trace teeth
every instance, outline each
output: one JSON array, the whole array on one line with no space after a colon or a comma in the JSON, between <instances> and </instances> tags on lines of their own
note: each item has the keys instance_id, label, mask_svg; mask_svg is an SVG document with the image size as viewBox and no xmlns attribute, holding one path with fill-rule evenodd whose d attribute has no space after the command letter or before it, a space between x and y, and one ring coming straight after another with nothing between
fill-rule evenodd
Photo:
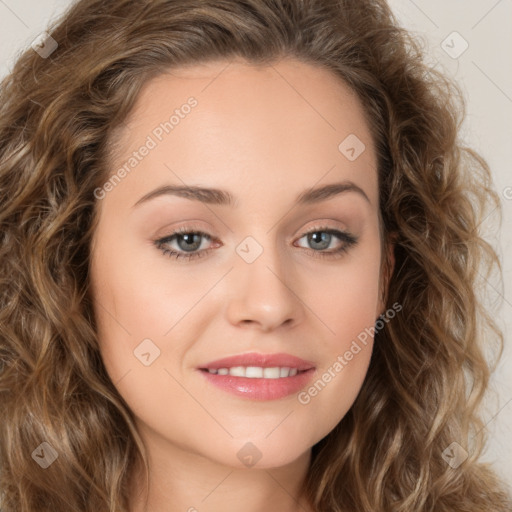
<instances>
[{"instance_id":1,"label":"teeth","mask_svg":"<svg viewBox=\"0 0 512 512\"><path fill-rule=\"evenodd\" d=\"M246 372L244 367L233 367L228 370L229 375L234 376L241 377L245 377Z\"/></svg>"},{"instance_id":2,"label":"teeth","mask_svg":"<svg viewBox=\"0 0 512 512\"><path fill-rule=\"evenodd\" d=\"M264 368L262 372L263 374L263 378L270 379L276 379L280 377L280 370L277 366L273 368Z\"/></svg>"},{"instance_id":3,"label":"teeth","mask_svg":"<svg viewBox=\"0 0 512 512\"><path fill-rule=\"evenodd\" d=\"M238 377L274 379L296 376L298 372L297 368L279 367L265 368L248 366L250 367L237 366L237 367L213 369L207 369L210 374L227 375Z\"/></svg>"},{"instance_id":4,"label":"teeth","mask_svg":"<svg viewBox=\"0 0 512 512\"><path fill-rule=\"evenodd\" d=\"M263 368L261 367L247 367L245 370L245 377L250 378L263 378ZM231 373L231 368L230 370L230 375ZM243 368L240 369L243 371Z\"/></svg>"}]
</instances>

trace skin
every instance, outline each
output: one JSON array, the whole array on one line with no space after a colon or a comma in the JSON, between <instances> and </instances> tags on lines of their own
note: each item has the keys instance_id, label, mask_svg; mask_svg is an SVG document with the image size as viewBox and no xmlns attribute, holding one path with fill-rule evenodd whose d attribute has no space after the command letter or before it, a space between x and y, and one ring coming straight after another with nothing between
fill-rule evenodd
<instances>
[{"instance_id":1,"label":"skin","mask_svg":"<svg viewBox=\"0 0 512 512\"><path fill-rule=\"evenodd\" d=\"M293 60L284 60L271 66L254 66L241 61L221 61L174 70L147 82L124 128L109 171L113 174L159 125L193 95L199 104L118 184L98 202L99 221L91 250L91 280L102 357L111 379L135 415L138 430L148 450L151 471L148 509L154 512L231 510L242 503L247 512L311 510L299 496L310 459L311 447L330 432L350 409L365 379L373 344L373 339L307 404L300 404L296 394L279 400L257 401L234 396L209 384L196 368L216 359L246 352L289 353L315 363L315 381L347 351L354 339L386 310L381 298L387 282L381 265L376 154L361 105L354 93L329 71ZM198 252L212 248L203 258L176 261L153 244L180 226L206 231L212 238L202 238ZM225 189L236 197L236 206L208 204L165 194L133 206L147 193L164 184L204 186ZM312 205L294 206L295 197L310 188L347 180L354 182L368 197L349 191ZM304 235L316 227L349 231L359 240L337 259L314 257L346 244L334 235L322 250ZM355 161L349 161L337 147L350 134L355 134L367 147ZM235 250L247 236L253 237L264 252L250 265ZM147 367L133 353L144 339L151 339L161 354ZM144 511L142 477L134 467L131 512ZM257 447L262 457L252 468L245 465L236 455L248 441ZM166 245L185 254L183 238Z\"/></svg>"}]
</instances>

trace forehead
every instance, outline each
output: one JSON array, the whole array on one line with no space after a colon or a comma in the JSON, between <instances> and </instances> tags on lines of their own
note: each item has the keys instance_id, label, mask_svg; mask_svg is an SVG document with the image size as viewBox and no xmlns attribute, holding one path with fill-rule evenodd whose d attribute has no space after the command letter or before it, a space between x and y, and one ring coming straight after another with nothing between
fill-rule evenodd
<instances>
[{"instance_id":1,"label":"forehead","mask_svg":"<svg viewBox=\"0 0 512 512\"><path fill-rule=\"evenodd\" d=\"M356 94L342 80L326 69L294 60L283 60L273 64L257 65L235 60L231 61L213 61L169 70L146 83L120 133L115 160L112 164L111 173L138 148L150 140L154 146L130 177L131 186L123 188L137 192L146 184L164 180L175 182L178 175L188 182L200 181L202 185L217 186L228 180L242 188L247 187L247 177L256 175L263 191L270 181L277 187L288 187L291 182L311 187L325 176L329 182L347 179L371 184L367 194L376 196L376 158L363 107ZM255 181L250 181L254 191Z\"/></svg>"},{"instance_id":2,"label":"forehead","mask_svg":"<svg viewBox=\"0 0 512 512\"><path fill-rule=\"evenodd\" d=\"M290 119L294 116L306 120L316 116L313 125L324 123L324 128L342 132L348 127L363 137L367 134L365 112L357 95L343 80L331 71L319 66L292 59L284 59L273 64L257 65L239 59L230 61L221 60L189 65L167 70L147 82L142 89L134 106L125 124L131 127L142 126L145 120L160 120L184 103L187 98L194 96L201 104L201 109L195 109L196 113L202 110L203 118L207 109L218 119L232 121L242 118L244 113L252 113L251 117L245 116L244 121L257 120L262 116L268 117L269 109Z\"/></svg>"}]
</instances>

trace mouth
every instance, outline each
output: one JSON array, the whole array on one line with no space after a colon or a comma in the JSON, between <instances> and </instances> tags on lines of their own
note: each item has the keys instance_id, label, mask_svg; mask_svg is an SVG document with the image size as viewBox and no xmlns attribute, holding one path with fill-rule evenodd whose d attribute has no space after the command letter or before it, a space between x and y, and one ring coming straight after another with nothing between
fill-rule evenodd
<instances>
[{"instance_id":1,"label":"mouth","mask_svg":"<svg viewBox=\"0 0 512 512\"><path fill-rule=\"evenodd\" d=\"M235 377L242 377L254 379L274 379L294 377L299 374L309 371L310 370L298 370L297 368L283 367L279 367L236 366L228 368L220 368L216 369L212 368L202 368L199 370L216 375L229 375Z\"/></svg>"},{"instance_id":2,"label":"mouth","mask_svg":"<svg viewBox=\"0 0 512 512\"><path fill-rule=\"evenodd\" d=\"M284 398L297 393L309 383L315 373L315 367L313 363L288 354L266 354L248 353L221 359L197 368L209 383L227 392L246 399L255 400L274 400Z\"/></svg>"}]
</instances>

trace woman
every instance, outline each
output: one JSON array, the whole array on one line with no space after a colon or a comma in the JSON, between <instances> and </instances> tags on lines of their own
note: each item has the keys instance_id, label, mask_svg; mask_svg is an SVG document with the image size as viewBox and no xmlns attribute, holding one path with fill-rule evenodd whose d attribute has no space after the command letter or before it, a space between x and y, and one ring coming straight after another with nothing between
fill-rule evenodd
<instances>
[{"instance_id":1,"label":"woman","mask_svg":"<svg viewBox=\"0 0 512 512\"><path fill-rule=\"evenodd\" d=\"M478 272L499 266L496 254L476 230L487 208L499 205L485 160L456 139L465 107L458 87L423 63L420 48L397 23L384 0L248 0L84 1L77 2L36 46L22 55L1 88L1 299L2 407L0 479L3 511L195 511L228 509L298 511L507 511L511 502L497 476L478 460L485 440L478 408L490 378L491 364L484 357L483 342L493 338L499 350L503 339L477 294Z\"/></svg>"}]
</instances>

